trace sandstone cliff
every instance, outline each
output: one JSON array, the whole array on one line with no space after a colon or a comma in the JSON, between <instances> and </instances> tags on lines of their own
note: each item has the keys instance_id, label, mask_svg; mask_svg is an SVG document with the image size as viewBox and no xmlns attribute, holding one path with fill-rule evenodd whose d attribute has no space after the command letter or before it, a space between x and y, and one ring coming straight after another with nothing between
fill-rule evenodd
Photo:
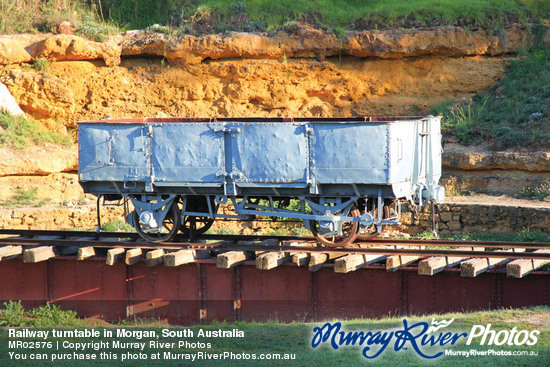
<instances>
[{"instance_id":1,"label":"sandstone cliff","mask_svg":"<svg viewBox=\"0 0 550 367\"><path fill-rule=\"evenodd\" d=\"M76 126L75 121L108 117L178 116L337 116L425 114L432 106L447 100L466 98L487 88L502 76L505 63L514 51L532 44L535 39L528 27L516 25L508 28L500 35L491 35L482 30L469 31L455 27L425 29L351 32L340 40L333 34L305 28L291 35L280 33L274 35L235 33L197 37L189 36L172 37L164 34L137 31L122 33L102 44L71 35L2 36L0 43L0 81L6 85L23 110L52 130L63 131ZM49 61L49 70L35 70L30 63L39 59ZM548 32L545 41L550 41Z\"/></svg>"}]
</instances>

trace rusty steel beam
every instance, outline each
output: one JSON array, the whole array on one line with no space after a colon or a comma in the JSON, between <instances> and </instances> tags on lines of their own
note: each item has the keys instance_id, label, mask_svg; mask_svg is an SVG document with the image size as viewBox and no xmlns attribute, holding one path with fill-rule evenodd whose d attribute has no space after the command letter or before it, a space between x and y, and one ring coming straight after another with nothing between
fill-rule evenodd
<instances>
[{"instance_id":1,"label":"rusty steel beam","mask_svg":"<svg viewBox=\"0 0 550 367\"><path fill-rule=\"evenodd\" d=\"M126 317L159 318L174 324L195 324L217 320L235 321L244 320L315 321L335 318L340 319L483 310L544 305L550 305L550 275L546 272L534 272L522 279L508 278L504 269L492 269L474 278L461 277L459 268L446 270L434 276L418 276L416 267L405 267L397 272L387 272L383 264L369 265L348 274L335 273L332 266L326 266L313 273L304 267L286 264L268 271L256 269L252 260L231 269L218 269L214 260L203 260L173 268L147 266L145 259L131 266L120 263L110 266L101 259L82 261L67 257L52 259L37 263L23 263L21 257L0 262L0 301L19 300L28 307L54 302L64 309L73 309L81 316L101 317L109 321L117 321Z\"/></svg>"}]
</instances>

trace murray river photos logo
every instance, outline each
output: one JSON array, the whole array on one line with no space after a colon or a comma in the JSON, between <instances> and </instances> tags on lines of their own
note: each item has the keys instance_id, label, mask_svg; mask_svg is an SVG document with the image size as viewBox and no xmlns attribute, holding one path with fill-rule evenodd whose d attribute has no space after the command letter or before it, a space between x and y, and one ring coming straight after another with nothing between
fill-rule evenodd
<instances>
[{"instance_id":1,"label":"murray river photos logo","mask_svg":"<svg viewBox=\"0 0 550 367\"><path fill-rule=\"evenodd\" d=\"M371 360L379 356L391 345L395 352L412 349L420 356L427 359L438 358L444 354L444 349L457 343L461 338L466 340L466 346L474 342L480 345L503 345L516 346L527 345L531 346L537 343L540 331L536 330L531 331L514 329L496 331L491 329L491 324L483 325L474 325L469 333L455 333L443 330L451 325L455 319L438 321L433 318L431 324L420 322L413 324L404 319L402 328L376 331L352 331L344 330L340 322L331 323L327 322L322 327L317 326L313 328L312 347L315 348L326 343L336 350L345 346L362 346L362 356ZM443 349L434 353L432 348L430 348L431 353L425 351L426 347L439 347Z\"/></svg>"}]
</instances>

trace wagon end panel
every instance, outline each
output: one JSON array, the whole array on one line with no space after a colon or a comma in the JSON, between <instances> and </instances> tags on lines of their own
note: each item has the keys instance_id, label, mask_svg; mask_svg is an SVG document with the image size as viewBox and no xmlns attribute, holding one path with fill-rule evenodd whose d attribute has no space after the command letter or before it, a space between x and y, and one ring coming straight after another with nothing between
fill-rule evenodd
<instances>
[{"instance_id":1,"label":"wagon end panel","mask_svg":"<svg viewBox=\"0 0 550 367\"><path fill-rule=\"evenodd\" d=\"M404 121L396 121L389 124L390 130L390 179L394 193L396 197L405 197L410 196L417 197L421 194L424 200L434 200L438 202L443 202L444 190L438 185L441 174L441 144L440 117L428 117L423 119Z\"/></svg>"},{"instance_id":2,"label":"wagon end panel","mask_svg":"<svg viewBox=\"0 0 550 367\"><path fill-rule=\"evenodd\" d=\"M442 154L443 150L442 146L441 123L441 116L436 116L429 119L431 134L431 140L432 152L431 156L432 168L432 178L435 183L438 183L442 173Z\"/></svg>"},{"instance_id":3,"label":"wagon end panel","mask_svg":"<svg viewBox=\"0 0 550 367\"><path fill-rule=\"evenodd\" d=\"M418 149L418 140L417 121L413 120L409 121L398 121L388 124L389 132L390 170L390 180L395 197L402 197L411 196L414 191L414 186L416 182L413 177L417 174L418 167L415 167L415 163Z\"/></svg>"},{"instance_id":4,"label":"wagon end panel","mask_svg":"<svg viewBox=\"0 0 550 367\"><path fill-rule=\"evenodd\" d=\"M335 123L317 123L313 124L314 133L312 137L312 174L317 184L353 184L384 185L388 184L389 172L388 127L386 123Z\"/></svg>"},{"instance_id":5,"label":"wagon end panel","mask_svg":"<svg viewBox=\"0 0 550 367\"><path fill-rule=\"evenodd\" d=\"M146 130L142 124L79 123L79 178L81 182L136 181L148 181L150 176L150 146Z\"/></svg>"}]
</instances>

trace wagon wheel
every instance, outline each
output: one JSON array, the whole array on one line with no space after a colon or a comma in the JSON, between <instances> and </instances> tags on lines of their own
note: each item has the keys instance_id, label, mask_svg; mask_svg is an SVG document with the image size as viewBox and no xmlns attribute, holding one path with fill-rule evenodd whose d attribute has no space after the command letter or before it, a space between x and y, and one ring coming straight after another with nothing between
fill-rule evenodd
<instances>
[{"instance_id":1,"label":"wagon wheel","mask_svg":"<svg viewBox=\"0 0 550 367\"><path fill-rule=\"evenodd\" d=\"M184 219L182 232L187 236L191 238L195 236L199 236L205 233L211 227L214 222L213 218L202 216L186 216Z\"/></svg>"},{"instance_id":2,"label":"wagon wheel","mask_svg":"<svg viewBox=\"0 0 550 367\"><path fill-rule=\"evenodd\" d=\"M170 208L168 212L165 217L159 232L146 232L142 226L137 211L134 210L133 214L134 218L135 228L138 234L144 239L148 241L155 242L165 242L171 240L175 236L178 231L180 224L181 220L180 215L180 211L177 205L173 204Z\"/></svg>"},{"instance_id":3,"label":"wagon wheel","mask_svg":"<svg viewBox=\"0 0 550 367\"><path fill-rule=\"evenodd\" d=\"M332 247L344 247L348 245L354 241L358 235L359 222L345 222L342 226L343 236L327 236L319 234L318 226L318 222L314 220L310 220L310 228L312 233L318 241L327 246ZM355 205L354 205L350 211L350 215L353 217L360 217L360 212Z\"/></svg>"},{"instance_id":4,"label":"wagon wheel","mask_svg":"<svg viewBox=\"0 0 550 367\"><path fill-rule=\"evenodd\" d=\"M193 238L201 235L208 231L213 224L215 219L208 216L185 216L183 219L183 227L181 230L186 237ZM208 203L206 197L196 197L189 200L188 205L189 210L199 212L208 212L209 210ZM215 203L215 199L211 198L211 207L214 208L216 204Z\"/></svg>"}]
</instances>

